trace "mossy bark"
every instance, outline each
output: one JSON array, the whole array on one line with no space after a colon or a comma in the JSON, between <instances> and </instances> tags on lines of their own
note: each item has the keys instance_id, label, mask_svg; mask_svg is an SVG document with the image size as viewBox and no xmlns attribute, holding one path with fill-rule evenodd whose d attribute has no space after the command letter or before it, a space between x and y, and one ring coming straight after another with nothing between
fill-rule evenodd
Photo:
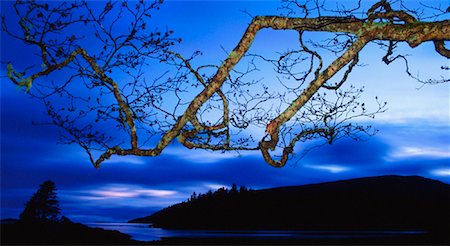
<instances>
[{"instance_id":1,"label":"mossy bark","mask_svg":"<svg viewBox=\"0 0 450 246\"><path fill-rule=\"evenodd\" d=\"M116 146L107 150L96 160L91 160L96 167L113 155L123 155L154 156L158 155L177 137L186 147L228 150L233 149L228 145L217 146L203 145L197 145L187 140L191 135L195 135L199 129L214 130L220 130L228 127L228 101L220 89L234 67L248 51L259 31L268 28L276 30L289 30L319 32L346 33L355 36L356 40L346 51L313 79L301 95L297 98L280 114L267 125L266 132L270 136L269 140L262 139L256 149L261 150L265 160L271 165L277 167L283 167L292 151L292 146L284 149L281 161L276 161L269 155L269 150L274 150L278 142L280 127L292 118L329 79L355 59L368 42L376 40L403 41L408 43L411 47L415 47L424 42L433 41L438 53L448 58L450 57L450 53L444 46L444 41L450 40L450 21L421 22L402 12L373 13L368 20L359 19L351 17L292 18L276 16L259 16L254 18L247 28L238 44L220 66L209 84L203 83L205 87L192 101L170 130L165 133L154 149L142 149L138 147L138 139L132 111L119 90L117 83L106 75L92 57L90 57L84 49L79 48L74 51L61 63L51 64L47 61L45 44L41 46L44 65L41 71L27 78L21 77L13 70L12 66L8 66L8 77L19 86L26 86L29 91L34 80L66 66L79 55L89 63L93 70L112 92L129 127L131 148L126 150ZM196 115L201 106L216 93L222 98L224 109L224 119L223 123L208 128L199 123ZM405 23L397 24L389 22L376 22L372 20L384 18L389 19L394 17L402 19ZM196 130L183 133L183 129L190 121ZM199 81L203 79L190 68Z\"/></svg>"}]
</instances>

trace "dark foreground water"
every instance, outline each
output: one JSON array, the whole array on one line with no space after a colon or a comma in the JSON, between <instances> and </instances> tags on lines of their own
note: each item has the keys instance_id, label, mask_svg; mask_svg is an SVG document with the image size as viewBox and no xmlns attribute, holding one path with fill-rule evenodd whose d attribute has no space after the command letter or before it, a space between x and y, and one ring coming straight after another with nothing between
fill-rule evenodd
<instances>
[{"instance_id":1,"label":"dark foreground water","mask_svg":"<svg viewBox=\"0 0 450 246\"><path fill-rule=\"evenodd\" d=\"M285 240L321 239L353 239L376 238L385 238L412 235L420 235L426 233L422 231L313 231L271 230L169 230L158 228L152 228L145 224L117 223L84 223L91 227L98 227L109 230L117 230L121 232L132 236L133 239L143 241L149 241L160 240L163 238L235 238Z\"/></svg>"}]
</instances>

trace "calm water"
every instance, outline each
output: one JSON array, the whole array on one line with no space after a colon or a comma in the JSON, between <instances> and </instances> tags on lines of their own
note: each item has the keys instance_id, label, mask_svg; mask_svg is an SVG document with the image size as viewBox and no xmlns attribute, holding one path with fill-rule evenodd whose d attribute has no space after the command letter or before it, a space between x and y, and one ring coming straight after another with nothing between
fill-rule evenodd
<instances>
[{"instance_id":1,"label":"calm water","mask_svg":"<svg viewBox=\"0 0 450 246\"><path fill-rule=\"evenodd\" d=\"M109 230L117 230L121 232L132 236L133 239L143 241L148 241L159 240L164 237L197 237L206 238L223 237L256 238L265 238L296 239L322 239L331 238L338 239L351 238L384 237L404 235L421 234L426 233L422 231L294 231L272 230L238 230L234 231L228 230L167 230L159 228L154 228L148 227L148 224L113 223L84 223L91 227L98 227Z\"/></svg>"}]
</instances>

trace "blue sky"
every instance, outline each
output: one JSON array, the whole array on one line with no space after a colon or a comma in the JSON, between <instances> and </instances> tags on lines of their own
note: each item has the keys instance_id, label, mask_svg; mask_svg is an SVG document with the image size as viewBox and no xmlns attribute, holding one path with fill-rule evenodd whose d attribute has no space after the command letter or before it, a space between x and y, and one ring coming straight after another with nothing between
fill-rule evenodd
<instances>
[{"instance_id":1,"label":"blue sky","mask_svg":"<svg viewBox=\"0 0 450 246\"><path fill-rule=\"evenodd\" d=\"M41 182L50 179L56 182L63 213L75 221L122 221L147 215L159 209L188 198L192 192L204 192L234 183L258 189L280 186L305 184L359 177L393 174L404 175L419 175L450 183L450 89L449 84L430 85L422 86L404 73L404 65L398 61L386 66L381 60L384 54L376 45L370 45L363 50L361 61L365 66L356 68L347 83L365 86L365 100L372 100L376 95L388 102L388 111L368 122L381 131L373 137L357 142L347 139L314 150L301 160L292 162L282 169L275 169L266 164L259 153L216 153L199 150L187 150L176 144L170 145L161 156L144 158L134 157L112 158L98 170L93 168L83 150L76 145L57 145L58 129L51 126L35 126L32 122L46 120L45 108L40 102L23 93L3 77L0 84L1 114L1 218L18 217L25 203ZM253 15L276 14L279 3L275 1L168 1L155 16L155 22L160 26L171 28L184 41L175 48L181 53L188 54L200 49L204 54L196 60L198 64L218 64L228 56L223 50L231 50L239 40L251 18L240 10L246 10ZM410 55L411 70L423 77L436 75L449 76L448 72L443 74L438 67L449 65L449 61L435 53L431 44L424 44L412 50L406 45L399 48ZM264 30L258 35L250 52L271 51L282 51L296 43L296 36L288 32ZM12 60L25 65L31 51L15 43L2 34L1 43L2 77L6 73L4 62ZM9 3L1 1L1 12L6 15ZM264 71L264 78L270 78L269 71Z\"/></svg>"}]
</instances>

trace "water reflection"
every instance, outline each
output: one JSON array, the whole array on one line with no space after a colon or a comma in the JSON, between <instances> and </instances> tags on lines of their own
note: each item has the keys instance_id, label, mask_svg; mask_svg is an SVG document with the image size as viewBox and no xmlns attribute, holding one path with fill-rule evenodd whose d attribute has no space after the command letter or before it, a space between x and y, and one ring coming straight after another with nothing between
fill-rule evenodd
<instances>
[{"instance_id":1,"label":"water reflection","mask_svg":"<svg viewBox=\"0 0 450 246\"><path fill-rule=\"evenodd\" d=\"M173 238L236 238L281 239L335 239L358 238L391 237L406 235L414 235L427 233L423 231L321 231L277 230L169 230L151 227L147 224L113 223L87 223L85 224L91 227L98 227L109 230L117 230L121 232L132 236L133 240L148 241L152 241L170 237Z\"/></svg>"},{"instance_id":2,"label":"water reflection","mask_svg":"<svg viewBox=\"0 0 450 246\"><path fill-rule=\"evenodd\" d=\"M97 227L102 228L108 230L116 230L128 235L132 236L132 239L142 241L149 241L160 240L161 238L166 236L165 230L160 228L151 228L148 224L130 223L84 223L88 226L93 227Z\"/></svg>"}]
</instances>

